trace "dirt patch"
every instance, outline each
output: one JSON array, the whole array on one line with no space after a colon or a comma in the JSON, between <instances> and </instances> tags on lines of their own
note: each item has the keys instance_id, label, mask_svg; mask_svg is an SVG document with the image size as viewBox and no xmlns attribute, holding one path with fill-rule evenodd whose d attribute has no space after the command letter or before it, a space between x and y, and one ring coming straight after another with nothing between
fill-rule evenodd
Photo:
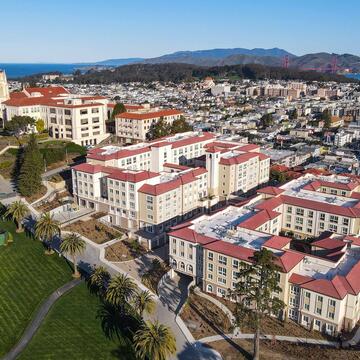
<instances>
[{"instance_id":1,"label":"dirt patch","mask_svg":"<svg viewBox=\"0 0 360 360\"><path fill-rule=\"evenodd\" d=\"M87 221L79 220L65 227L64 230L72 232L76 232L82 235L98 244L101 244L114 239L122 236L122 233L109 227L97 220L93 219Z\"/></svg>"},{"instance_id":2,"label":"dirt patch","mask_svg":"<svg viewBox=\"0 0 360 360\"><path fill-rule=\"evenodd\" d=\"M192 292L189 297L185 306L181 314L181 317L196 340L205 337L225 333L230 333L232 330L232 325L226 314L217 306L208 300L201 297Z\"/></svg>"},{"instance_id":3,"label":"dirt patch","mask_svg":"<svg viewBox=\"0 0 360 360\"><path fill-rule=\"evenodd\" d=\"M32 203L39 199L45 195L47 191L47 188L43 185L42 184L39 192L28 197L26 197L26 201L31 204Z\"/></svg>"},{"instance_id":4,"label":"dirt patch","mask_svg":"<svg viewBox=\"0 0 360 360\"><path fill-rule=\"evenodd\" d=\"M132 260L146 253L148 251L144 247L139 244L136 240L123 240L111 245L107 247L105 251L105 256L107 260L115 262Z\"/></svg>"},{"instance_id":5,"label":"dirt patch","mask_svg":"<svg viewBox=\"0 0 360 360\"><path fill-rule=\"evenodd\" d=\"M325 334L323 334L317 331L311 331L294 322L291 320L284 322L272 317L265 317L263 321L262 330L261 329L262 334L293 336L305 338L309 338L327 340L334 340L334 338ZM236 304L224 298L217 297L211 294L208 294L223 303L230 311L235 312ZM254 333L255 328L245 323L240 325L241 333Z\"/></svg>"},{"instance_id":6,"label":"dirt patch","mask_svg":"<svg viewBox=\"0 0 360 360\"><path fill-rule=\"evenodd\" d=\"M35 208L41 212L48 212L62 205L63 205L63 198L72 195L67 191L65 191L61 193L56 195L55 199L49 202L46 202Z\"/></svg>"},{"instance_id":7,"label":"dirt patch","mask_svg":"<svg viewBox=\"0 0 360 360\"><path fill-rule=\"evenodd\" d=\"M262 324L261 333L264 334L275 335L290 336L306 338L325 340L334 340L334 338L320 332L316 331L311 331L306 329L300 325L290 320L284 322L274 318L264 317ZM254 333L255 328L246 324L239 327L243 333Z\"/></svg>"},{"instance_id":8,"label":"dirt patch","mask_svg":"<svg viewBox=\"0 0 360 360\"><path fill-rule=\"evenodd\" d=\"M345 359L350 360L360 360L359 350L352 349L348 350L334 349L326 347L293 344L286 342L274 341L261 341L260 350L260 359L263 360L267 359L278 360L298 360L302 359L317 360L341 360ZM221 340L207 344L218 351L222 356L224 360L231 360L252 359L253 343L249 340Z\"/></svg>"}]
</instances>

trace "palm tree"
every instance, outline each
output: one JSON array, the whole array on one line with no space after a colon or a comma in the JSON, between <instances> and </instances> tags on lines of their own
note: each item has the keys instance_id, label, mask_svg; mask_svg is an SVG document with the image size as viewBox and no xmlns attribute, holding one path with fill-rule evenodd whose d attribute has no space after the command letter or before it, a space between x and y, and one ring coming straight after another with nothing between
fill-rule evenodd
<instances>
[{"instance_id":1,"label":"palm tree","mask_svg":"<svg viewBox=\"0 0 360 360\"><path fill-rule=\"evenodd\" d=\"M127 275L119 274L119 275L111 279L106 294L106 300L113 305L119 307L121 312L124 313L126 302L127 304L136 293L136 286L132 279L130 279Z\"/></svg>"},{"instance_id":2,"label":"palm tree","mask_svg":"<svg viewBox=\"0 0 360 360\"><path fill-rule=\"evenodd\" d=\"M170 328L156 321L152 323L148 321L144 323L140 329L136 332L133 339L135 346L135 352L139 359L165 360L171 355L175 353L176 349L176 342L175 338L170 329Z\"/></svg>"},{"instance_id":3,"label":"palm tree","mask_svg":"<svg viewBox=\"0 0 360 360\"><path fill-rule=\"evenodd\" d=\"M46 253L47 254L51 254L54 252L51 248L51 243L53 238L56 234L60 235L61 230L60 229L60 224L58 221L54 220L53 216L48 212L43 214L37 222L35 226L35 236L42 240L47 248Z\"/></svg>"},{"instance_id":4,"label":"palm tree","mask_svg":"<svg viewBox=\"0 0 360 360\"><path fill-rule=\"evenodd\" d=\"M77 278L81 277L78 271L76 258L79 254L83 253L86 247L86 242L78 235L74 233L72 233L64 238L61 243L60 246L60 251L69 254L73 259L74 270L73 277Z\"/></svg>"},{"instance_id":5,"label":"palm tree","mask_svg":"<svg viewBox=\"0 0 360 360\"><path fill-rule=\"evenodd\" d=\"M22 222L24 218L28 215L29 211L29 210L25 203L19 200L14 202L10 205L5 213L5 216L9 217L14 221L16 222L17 228L16 232L21 232L23 231Z\"/></svg>"},{"instance_id":6,"label":"palm tree","mask_svg":"<svg viewBox=\"0 0 360 360\"><path fill-rule=\"evenodd\" d=\"M105 267L101 266L95 268L91 275L89 279L90 290L91 290L99 295L103 296L105 294L111 277L109 273L106 269Z\"/></svg>"},{"instance_id":7,"label":"palm tree","mask_svg":"<svg viewBox=\"0 0 360 360\"><path fill-rule=\"evenodd\" d=\"M143 317L144 312L146 312L150 315L155 309L155 302L152 295L147 289L146 291L142 291L138 292L137 293L134 298L133 304L135 309L136 309L140 317Z\"/></svg>"}]
</instances>

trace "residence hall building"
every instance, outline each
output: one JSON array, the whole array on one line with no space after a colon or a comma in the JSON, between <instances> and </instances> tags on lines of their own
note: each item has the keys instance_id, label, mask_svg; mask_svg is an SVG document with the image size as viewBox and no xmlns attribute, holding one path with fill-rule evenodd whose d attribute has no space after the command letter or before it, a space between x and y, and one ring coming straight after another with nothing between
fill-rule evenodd
<instances>
[{"instance_id":1,"label":"residence hall building","mask_svg":"<svg viewBox=\"0 0 360 360\"><path fill-rule=\"evenodd\" d=\"M155 109L144 107L143 106L138 110L134 110L132 107L128 107L126 112L115 115L115 132L120 141L126 143L138 143L147 140L147 134L152 126L157 123L162 118L166 124L171 125L173 121L179 119L184 113L175 109Z\"/></svg>"},{"instance_id":2,"label":"residence hall building","mask_svg":"<svg viewBox=\"0 0 360 360\"><path fill-rule=\"evenodd\" d=\"M146 240L150 247L163 244L166 240L165 232L172 226L192 217L215 205L224 198L256 188L268 179L269 173L264 174L263 169L268 169L269 161L250 144L244 144L216 140L216 135L209 133L188 132L167 137L151 142L141 143L125 147L109 146L89 150L86 163L72 168L73 190L75 198L79 206L106 212L111 223L136 233L140 240ZM240 173L226 169L241 165L240 159L245 154ZM235 163L227 164L228 159L233 159ZM222 159L227 160L221 166ZM236 180L241 178L241 182ZM222 192L220 196L219 188Z\"/></svg>"},{"instance_id":3,"label":"residence hall building","mask_svg":"<svg viewBox=\"0 0 360 360\"><path fill-rule=\"evenodd\" d=\"M273 191L272 195L265 194L260 190L259 195L237 206L230 206L212 215L204 215L172 228L169 234L169 259L174 271L192 276L204 291L219 296L225 296L228 289L234 288L240 270L252 264L252 257L255 251L265 248L273 251L279 270L279 284L282 291L274 295L283 300L286 305L283 315L307 328L325 332L334 335L342 330L351 331L359 320L360 314L360 244L359 231L347 235L327 232L311 244L311 254L304 253L290 249L291 239L280 235L285 204L276 200L277 192Z\"/></svg>"},{"instance_id":4,"label":"residence hall building","mask_svg":"<svg viewBox=\"0 0 360 360\"><path fill-rule=\"evenodd\" d=\"M80 145L96 145L105 139L109 136L106 132L105 122L107 114L107 98L99 96L82 96L70 94L68 90L60 86L37 88L28 87L19 92L12 92L9 99L3 103L5 110L5 121L10 121L15 116L29 116L37 120L41 119L45 122L45 126L48 130L50 136L56 139L62 139L72 141Z\"/></svg>"}]
</instances>

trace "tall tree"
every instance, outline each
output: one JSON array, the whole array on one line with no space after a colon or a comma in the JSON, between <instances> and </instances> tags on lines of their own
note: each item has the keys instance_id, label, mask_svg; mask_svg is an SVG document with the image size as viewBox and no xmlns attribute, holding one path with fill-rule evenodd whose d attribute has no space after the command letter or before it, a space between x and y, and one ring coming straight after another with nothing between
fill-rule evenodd
<instances>
[{"instance_id":1,"label":"tall tree","mask_svg":"<svg viewBox=\"0 0 360 360\"><path fill-rule=\"evenodd\" d=\"M275 255L269 250L264 248L259 251L255 252L253 258L253 264L250 266L245 265L244 269L239 272L239 277L234 290L229 291L229 296L236 300L236 309L234 314L238 326L239 325L246 322L255 327L253 359L259 360L260 334L263 320L265 316L276 315L285 307L284 303L277 297L274 294L281 292L278 275L280 269L275 263Z\"/></svg>"},{"instance_id":2,"label":"tall tree","mask_svg":"<svg viewBox=\"0 0 360 360\"><path fill-rule=\"evenodd\" d=\"M91 291L99 295L100 296L104 296L111 278L110 274L106 269L105 267L101 266L95 268L90 276L89 280L89 284Z\"/></svg>"},{"instance_id":3,"label":"tall tree","mask_svg":"<svg viewBox=\"0 0 360 360\"><path fill-rule=\"evenodd\" d=\"M119 307L121 313L125 313L126 306L127 306L132 298L136 292L136 286L132 279L125 275L120 274L112 278L107 289L106 296L106 300L113 305Z\"/></svg>"},{"instance_id":4,"label":"tall tree","mask_svg":"<svg viewBox=\"0 0 360 360\"><path fill-rule=\"evenodd\" d=\"M160 323L156 321L153 323L149 322L145 322L141 327L135 334L133 339L134 341L136 355L137 355L139 359L156 360L166 360L170 356L176 352L176 340L169 327L168 327Z\"/></svg>"},{"instance_id":5,"label":"tall tree","mask_svg":"<svg viewBox=\"0 0 360 360\"><path fill-rule=\"evenodd\" d=\"M171 126L171 133L173 134L185 132L194 130L193 129L193 127L189 124L188 124L183 116L180 116L180 118L173 121L172 125Z\"/></svg>"},{"instance_id":6,"label":"tall tree","mask_svg":"<svg viewBox=\"0 0 360 360\"><path fill-rule=\"evenodd\" d=\"M43 119L38 119L36 122L36 129L38 133L42 133L45 129L45 123Z\"/></svg>"},{"instance_id":7,"label":"tall tree","mask_svg":"<svg viewBox=\"0 0 360 360\"><path fill-rule=\"evenodd\" d=\"M44 244L46 247L46 254L51 254L54 252L51 248L52 241L54 236L61 233L60 227L60 223L54 219L52 215L48 212L42 215L37 221L35 227L35 236L44 242Z\"/></svg>"},{"instance_id":8,"label":"tall tree","mask_svg":"<svg viewBox=\"0 0 360 360\"><path fill-rule=\"evenodd\" d=\"M77 267L77 256L84 252L86 247L86 242L78 235L74 233L72 233L64 238L60 245L60 251L68 254L72 257L73 261L74 272L73 275L74 278L79 278L80 274Z\"/></svg>"},{"instance_id":9,"label":"tall tree","mask_svg":"<svg viewBox=\"0 0 360 360\"><path fill-rule=\"evenodd\" d=\"M152 295L151 295L150 291L146 290L147 291L140 291L135 294L133 301L134 308L137 312L138 314L142 319L144 312L145 312L149 314L152 314L155 308L155 302Z\"/></svg>"},{"instance_id":10,"label":"tall tree","mask_svg":"<svg viewBox=\"0 0 360 360\"><path fill-rule=\"evenodd\" d=\"M147 134L148 139L151 140L159 138L170 135L172 130L171 129L171 125L170 125L165 121L163 117L161 117L158 122L152 125L148 133Z\"/></svg>"},{"instance_id":11,"label":"tall tree","mask_svg":"<svg viewBox=\"0 0 360 360\"><path fill-rule=\"evenodd\" d=\"M324 122L324 127L325 129L329 129L331 126L331 115L328 109L326 109L322 112L322 116L321 117Z\"/></svg>"},{"instance_id":12,"label":"tall tree","mask_svg":"<svg viewBox=\"0 0 360 360\"><path fill-rule=\"evenodd\" d=\"M122 103L116 103L114 107L111 115L111 119L114 120L116 115L121 113L126 112L126 109L124 104Z\"/></svg>"},{"instance_id":13,"label":"tall tree","mask_svg":"<svg viewBox=\"0 0 360 360\"><path fill-rule=\"evenodd\" d=\"M21 146L20 140L20 136L24 133L28 131L30 127L35 125L35 119L29 116L19 116L17 115L12 117L12 119L5 124L5 130L14 135L18 141Z\"/></svg>"},{"instance_id":14,"label":"tall tree","mask_svg":"<svg viewBox=\"0 0 360 360\"><path fill-rule=\"evenodd\" d=\"M41 188L41 176L44 170L43 157L38 147L37 141L35 135L31 133L28 143L25 148L23 155L22 162L20 166L20 172L17 185L19 191L21 195L26 196L30 196L34 194L38 193Z\"/></svg>"},{"instance_id":15,"label":"tall tree","mask_svg":"<svg viewBox=\"0 0 360 360\"><path fill-rule=\"evenodd\" d=\"M21 232L23 231L22 222L25 217L29 214L29 210L25 203L19 200L14 202L10 205L5 213L5 216L8 216L12 218L12 220L16 222L17 228L16 232Z\"/></svg>"}]
</instances>

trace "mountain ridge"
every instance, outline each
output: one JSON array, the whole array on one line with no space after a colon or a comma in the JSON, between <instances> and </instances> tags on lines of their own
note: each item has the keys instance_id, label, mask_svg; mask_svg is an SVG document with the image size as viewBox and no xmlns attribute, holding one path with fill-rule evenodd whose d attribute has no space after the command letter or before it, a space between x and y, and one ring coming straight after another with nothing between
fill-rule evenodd
<instances>
[{"instance_id":1,"label":"mountain ridge","mask_svg":"<svg viewBox=\"0 0 360 360\"><path fill-rule=\"evenodd\" d=\"M137 58L109 59L94 63L93 64L97 66L122 66L132 64L153 64L180 63L201 66L218 66L246 64L257 64L269 66L282 66L286 56L288 59L288 66L302 70L314 70L322 72L341 71L348 69L353 72L360 72L360 57L355 55L346 53L340 54L321 52L306 54L298 56L291 53L283 49L275 47L270 49L260 48L247 49L245 48L218 48L205 50L183 51L179 51L157 57L149 58Z\"/></svg>"}]
</instances>

